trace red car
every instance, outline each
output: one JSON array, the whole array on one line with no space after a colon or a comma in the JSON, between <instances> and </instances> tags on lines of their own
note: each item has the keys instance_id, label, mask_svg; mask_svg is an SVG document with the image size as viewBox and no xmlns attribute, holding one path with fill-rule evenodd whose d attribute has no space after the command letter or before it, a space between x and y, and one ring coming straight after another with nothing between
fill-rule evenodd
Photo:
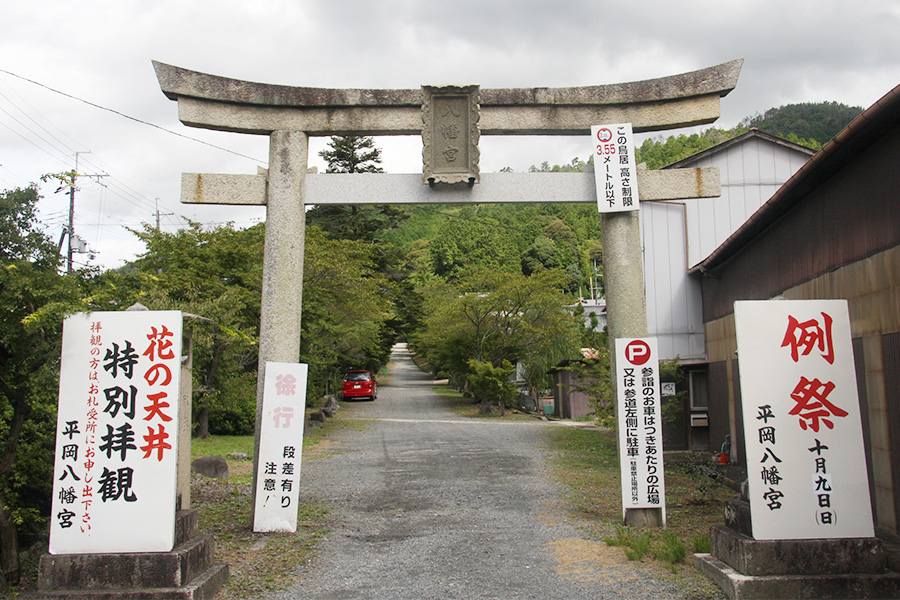
<instances>
[{"instance_id":1,"label":"red car","mask_svg":"<svg viewBox=\"0 0 900 600\"><path fill-rule=\"evenodd\" d=\"M377 383L374 377L369 371L363 370L353 370L347 372L344 377L342 394L344 399L363 398L367 398L374 401L377 397Z\"/></svg>"}]
</instances>

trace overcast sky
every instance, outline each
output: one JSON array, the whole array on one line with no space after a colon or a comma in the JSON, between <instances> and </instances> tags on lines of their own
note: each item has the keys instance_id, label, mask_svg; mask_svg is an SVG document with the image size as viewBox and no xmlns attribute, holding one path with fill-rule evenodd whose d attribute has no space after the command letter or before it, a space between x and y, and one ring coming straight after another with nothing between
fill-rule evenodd
<instances>
[{"instance_id":1,"label":"overcast sky","mask_svg":"<svg viewBox=\"0 0 900 600\"><path fill-rule=\"evenodd\" d=\"M340 88L417 88L423 85L478 84L483 88L581 86L636 81L687 72L743 57L745 61L736 89L721 101L722 116L714 126L730 128L747 116L789 103L831 101L867 108L900 82L900 1L791 0L571 1L413 0L105 0L0 0L3 29L0 53L0 190L26 186L45 173L72 170L79 151L79 173L108 175L98 180L82 178L76 201L76 231L97 254L92 264L115 268L144 248L125 228L156 222L157 201L162 229L174 231L189 219L208 223L232 221L241 228L265 218L261 207L198 207L179 204L180 172L253 173L267 161L267 137L191 129L177 121L177 105L161 93L150 60L217 75L275 84ZM562 163L589 155L588 141L575 138L502 138L482 137L481 170L488 173L508 166L519 172L541 162ZM378 138L388 172L421 172L421 138ZM41 216L55 239L67 221L68 197L49 184L42 186ZM317 154L327 140L311 140L310 163L325 168ZM224 149L174 135L159 128L178 133Z\"/></svg>"}]
</instances>

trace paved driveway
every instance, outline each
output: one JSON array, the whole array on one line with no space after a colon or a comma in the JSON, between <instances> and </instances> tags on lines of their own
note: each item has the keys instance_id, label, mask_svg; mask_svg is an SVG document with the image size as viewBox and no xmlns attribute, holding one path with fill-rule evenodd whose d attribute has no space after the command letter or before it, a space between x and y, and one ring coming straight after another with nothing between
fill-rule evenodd
<instances>
[{"instance_id":1,"label":"paved driveway","mask_svg":"<svg viewBox=\"0 0 900 600\"><path fill-rule=\"evenodd\" d=\"M340 430L324 454L305 456L301 477L302 494L327 504L338 525L321 544L318 560L301 569L293 589L269 596L273 599L512 599L660 599L680 597L671 583L654 579L638 565L622 559L621 550L582 538L576 525L561 507L561 489L548 478L542 441L548 429L539 422L504 422L461 418L447 411L432 390L432 379L416 367L403 346L397 346L388 379L380 384L376 402L352 403L340 417L360 419L360 426Z\"/></svg>"}]
</instances>

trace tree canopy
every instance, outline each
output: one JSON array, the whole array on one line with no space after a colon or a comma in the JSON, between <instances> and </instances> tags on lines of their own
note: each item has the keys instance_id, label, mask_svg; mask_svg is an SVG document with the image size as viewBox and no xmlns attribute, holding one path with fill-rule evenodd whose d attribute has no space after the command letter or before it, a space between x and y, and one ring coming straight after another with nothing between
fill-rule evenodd
<instances>
[{"instance_id":1,"label":"tree canopy","mask_svg":"<svg viewBox=\"0 0 900 600\"><path fill-rule=\"evenodd\" d=\"M17 529L39 534L50 511L52 469L55 428L47 425L55 422L63 314L78 303L78 278L61 276L57 271L60 262L55 245L40 230L35 218L35 210L39 197L35 186L0 192L0 313L4 314L0 322L0 550L0 569L4 581L17 582L20 570L17 546Z\"/></svg>"},{"instance_id":2,"label":"tree canopy","mask_svg":"<svg viewBox=\"0 0 900 600\"><path fill-rule=\"evenodd\" d=\"M820 147L829 141L864 110L862 107L853 107L835 102L823 102L819 103L802 103L785 105L778 108L771 108L761 115L745 118L743 125L792 141L791 136L801 140L816 141Z\"/></svg>"},{"instance_id":3,"label":"tree canopy","mask_svg":"<svg viewBox=\"0 0 900 600\"><path fill-rule=\"evenodd\" d=\"M307 224L318 226L324 231L336 238L375 241L381 241L383 232L397 227L407 217L404 210L389 204L371 206L343 205L326 205L313 207L307 214ZM381 150L375 146L373 138L362 136L335 136L330 139L328 147L318 154L328 162L326 173L382 173L381 162Z\"/></svg>"},{"instance_id":4,"label":"tree canopy","mask_svg":"<svg viewBox=\"0 0 900 600\"><path fill-rule=\"evenodd\" d=\"M851 107L834 102L794 104L770 109L763 114L745 118L741 123L730 129L711 128L690 135L660 136L646 139L636 150L637 163L645 162L648 169L658 169L740 135L754 128L813 150L818 150L863 111L862 107Z\"/></svg>"}]
</instances>

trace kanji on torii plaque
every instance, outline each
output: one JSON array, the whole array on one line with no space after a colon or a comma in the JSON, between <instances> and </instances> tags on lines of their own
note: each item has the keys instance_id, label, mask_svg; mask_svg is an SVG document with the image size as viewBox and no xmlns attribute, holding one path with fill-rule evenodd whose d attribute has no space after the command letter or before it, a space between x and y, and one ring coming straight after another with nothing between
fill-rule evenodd
<instances>
[{"instance_id":1,"label":"kanji on torii plaque","mask_svg":"<svg viewBox=\"0 0 900 600\"><path fill-rule=\"evenodd\" d=\"M306 204L460 203L519 202L597 202L592 174L498 173L467 177L473 185L425 185L422 175L354 174L308 175L308 137L340 135L418 135L423 132L423 90L327 89L262 84L211 75L153 62L161 88L168 98L178 101L179 119L188 126L270 136L269 168L255 175L182 174L182 203L262 204L267 207L260 336L257 420L258 425L266 363L299 361ZM478 135L589 135L592 124L631 122L635 132L656 131L711 123L719 117L719 100L735 87L743 60L737 60L681 75L621 84L559 88L480 89L478 93ZM621 255L606 247L604 270L625 273L620 293L614 276L607 282L611 338L646 336L646 316L636 317L644 305L639 244L628 243ZM640 201L720 196L718 168L638 171ZM621 234L636 240L637 219L625 216L604 218L604 240ZM621 269L607 261L620 261Z\"/></svg>"}]
</instances>

